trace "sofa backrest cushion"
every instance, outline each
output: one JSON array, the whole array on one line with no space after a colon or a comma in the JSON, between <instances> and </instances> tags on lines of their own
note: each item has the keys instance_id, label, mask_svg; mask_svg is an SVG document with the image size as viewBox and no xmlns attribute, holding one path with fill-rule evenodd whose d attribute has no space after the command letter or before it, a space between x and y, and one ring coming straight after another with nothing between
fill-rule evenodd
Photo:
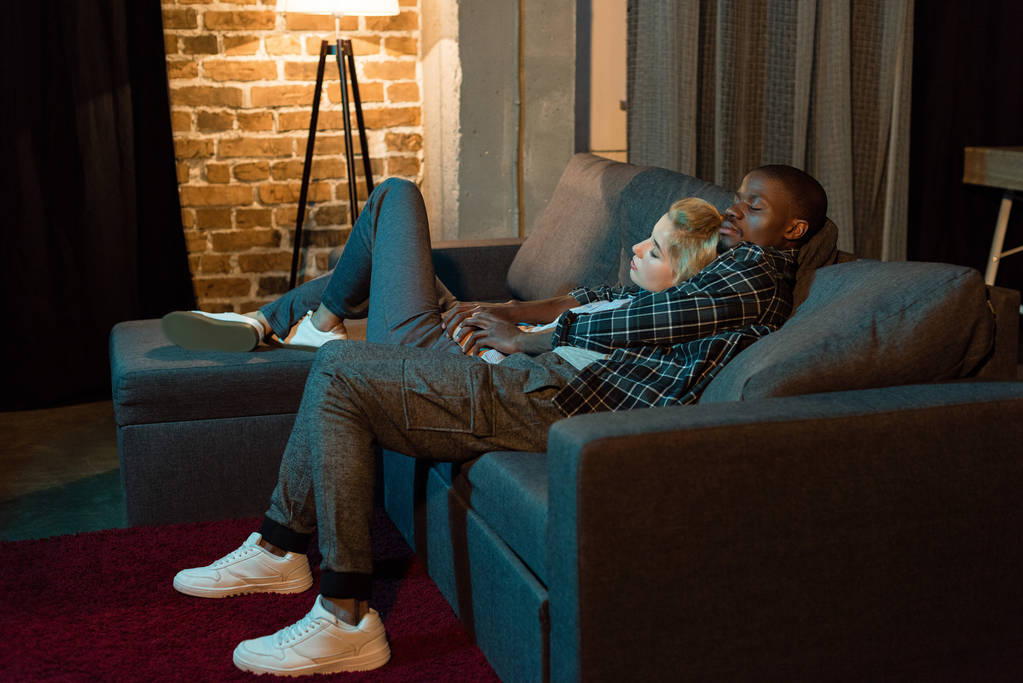
<instances>
[{"instance_id":1,"label":"sofa backrest cushion","mask_svg":"<svg viewBox=\"0 0 1023 683\"><path fill-rule=\"evenodd\" d=\"M517 253L507 273L508 289L514 297L524 300L541 299L565 293L582 284L605 284L617 277L619 263L620 239L616 223L617 204L622 190L642 168L586 154L575 154L562 174L550 200Z\"/></svg>"},{"instance_id":2,"label":"sofa backrest cushion","mask_svg":"<svg viewBox=\"0 0 1023 683\"><path fill-rule=\"evenodd\" d=\"M984 360L993 345L995 320L987 303L984 283L977 270L949 264L860 260L821 268L815 272L807 297L781 329L746 348L716 375L700 398L703 403L880 387L954 379L967 376Z\"/></svg>"},{"instance_id":3,"label":"sofa backrest cushion","mask_svg":"<svg viewBox=\"0 0 1023 683\"><path fill-rule=\"evenodd\" d=\"M582 153L573 156L554 191L550 201L519 250L509 270L507 280L509 291L518 299L539 299L562 294L580 285L593 286L628 281L628 266L632 245L648 237L654 224L666 211L674 200L689 196L701 196L723 211L731 202L732 192L684 174L660 168L633 165Z\"/></svg>"}]
</instances>

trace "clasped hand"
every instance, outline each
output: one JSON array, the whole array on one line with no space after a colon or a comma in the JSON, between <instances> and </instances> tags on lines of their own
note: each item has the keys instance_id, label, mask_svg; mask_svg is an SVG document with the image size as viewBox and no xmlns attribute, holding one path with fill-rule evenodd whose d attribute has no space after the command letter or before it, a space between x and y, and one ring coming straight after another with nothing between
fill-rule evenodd
<instances>
[{"instance_id":1,"label":"clasped hand","mask_svg":"<svg viewBox=\"0 0 1023 683\"><path fill-rule=\"evenodd\" d=\"M475 353L482 347L493 348L506 354L511 354L522 350L520 343L521 332L516 324L519 306L517 300L501 303L459 302L442 315L442 327L461 348L463 352L470 355Z\"/></svg>"}]
</instances>

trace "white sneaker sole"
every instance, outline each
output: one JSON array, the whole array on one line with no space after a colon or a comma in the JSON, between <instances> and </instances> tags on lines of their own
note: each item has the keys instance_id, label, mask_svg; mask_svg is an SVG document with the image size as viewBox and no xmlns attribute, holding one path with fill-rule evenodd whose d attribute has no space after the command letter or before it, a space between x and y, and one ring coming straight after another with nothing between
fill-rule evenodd
<instances>
[{"instance_id":1,"label":"white sneaker sole","mask_svg":"<svg viewBox=\"0 0 1023 683\"><path fill-rule=\"evenodd\" d=\"M312 575L285 582L270 584L250 584L243 586L236 586L221 588L217 588L194 586L182 581L176 576L173 582L174 588L181 593L196 597L213 598L223 598L246 594L261 593L276 593L289 594L303 592L311 587L313 583Z\"/></svg>"},{"instance_id":2,"label":"white sneaker sole","mask_svg":"<svg viewBox=\"0 0 1023 683\"><path fill-rule=\"evenodd\" d=\"M175 344L189 350L210 351L244 352L253 350L259 344L260 334L254 326L244 322L220 320L189 311L175 311L163 316L161 323L162 329L166 337Z\"/></svg>"},{"instance_id":3,"label":"white sneaker sole","mask_svg":"<svg viewBox=\"0 0 1023 683\"><path fill-rule=\"evenodd\" d=\"M321 673L332 673L353 672L374 670L383 666L389 661L391 654L389 644L385 641L382 649L364 654L340 659L335 661L320 663L300 668L288 669L269 666L259 662L246 660L239 652L237 647L233 654L233 661L236 667L242 670L258 674L270 674L280 676L293 677Z\"/></svg>"}]
</instances>

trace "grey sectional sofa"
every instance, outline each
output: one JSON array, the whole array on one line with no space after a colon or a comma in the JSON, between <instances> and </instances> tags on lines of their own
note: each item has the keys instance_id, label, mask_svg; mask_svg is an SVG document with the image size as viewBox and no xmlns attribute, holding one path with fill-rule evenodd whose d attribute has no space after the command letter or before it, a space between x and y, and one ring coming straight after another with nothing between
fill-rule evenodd
<instances>
[{"instance_id":1,"label":"grey sectional sofa","mask_svg":"<svg viewBox=\"0 0 1023 683\"><path fill-rule=\"evenodd\" d=\"M798 308L783 329L757 342L718 373L697 405L578 416L552 426L547 453L491 453L461 468L381 452L379 497L503 680L817 680L1010 678L1023 672L1023 470L1023 383L1015 381L1019 293L985 286L976 270L943 264L883 263L832 255L833 265L800 274ZM188 352L168 344L155 320L120 323L111 332L113 390L128 521L136 525L255 515L263 513L312 355L274 348L248 354ZM463 299L539 298L578 284L614 281L626 273L628 246L642 238L675 197L697 194L724 208L731 192L680 174L577 154L566 170L544 215L524 242L440 244L434 254L440 277Z\"/></svg>"}]
</instances>

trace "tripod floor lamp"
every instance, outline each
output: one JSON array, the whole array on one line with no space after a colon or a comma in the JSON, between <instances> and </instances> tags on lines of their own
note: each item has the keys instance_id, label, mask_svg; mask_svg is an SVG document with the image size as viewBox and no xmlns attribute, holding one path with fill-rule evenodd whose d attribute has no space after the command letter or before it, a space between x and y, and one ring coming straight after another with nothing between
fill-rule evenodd
<instances>
[{"instance_id":1,"label":"tripod floor lamp","mask_svg":"<svg viewBox=\"0 0 1023 683\"><path fill-rule=\"evenodd\" d=\"M348 90L350 84L361 145L364 172L368 194L374 189L364 121L356 73L352 43L339 37L340 18L344 15L365 16L390 16L399 14L398 0L279 0L277 10L285 13L326 14L335 16L335 39L332 44L326 40L321 40L315 90L313 97L311 117L300 190L289 285L289 290L296 285L298 263L302 244L302 227L304 222L318 120L319 106L327 57L332 54L336 60L340 82L349 197L353 225L359 214L357 196L353 138Z\"/></svg>"}]
</instances>

